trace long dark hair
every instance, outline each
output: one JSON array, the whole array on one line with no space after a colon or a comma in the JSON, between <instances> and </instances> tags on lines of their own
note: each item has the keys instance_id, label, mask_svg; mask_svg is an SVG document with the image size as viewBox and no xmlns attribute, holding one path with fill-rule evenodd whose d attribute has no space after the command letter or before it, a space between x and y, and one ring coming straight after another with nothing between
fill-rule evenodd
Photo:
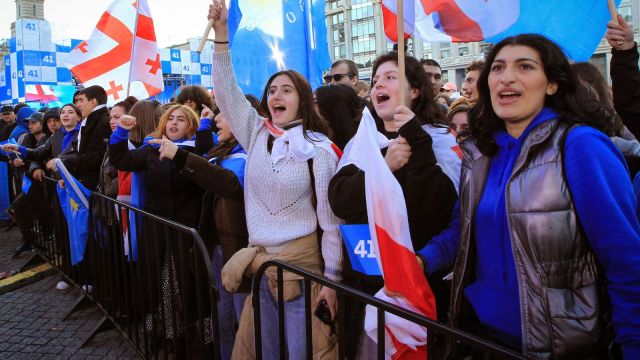
<instances>
[{"instance_id":1,"label":"long dark hair","mask_svg":"<svg viewBox=\"0 0 640 360\"><path fill-rule=\"evenodd\" d=\"M331 131L328 123L317 114L314 109L313 95L311 87L304 77L299 73L293 70L285 70L273 74L269 79L264 89L261 102L261 106L265 114L271 115L268 106L268 92L272 82L277 77L281 75L285 75L289 77L298 93L299 97L299 102L297 118L302 119L303 130L305 130L304 136L307 137L306 132L308 130L318 132L331 137Z\"/></svg>"},{"instance_id":2,"label":"long dark hair","mask_svg":"<svg viewBox=\"0 0 640 360\"><path fill-rule=\"evenodd\" d=\"M552 41L542 36L533 34L526 34L506 38L494 46L488 54L486 60L486 65L480 73L477 85L479 100L471 109L469 113L469 135L483 155L492 156L499 150L492 135L497 131L505 129L504 121L496 115L492 106L488 82L491 66L500 50L506 46L526 46L536 51L543 63L544 72L549 82L557 84L558 88L555 94L546 96L544 105L554 110L558 115L558 121L569 124L585 124L608 134L610 133L611 125L610 119L612 115L611 110L594 100L594 96L589 96L586 87L580 83L562 50Z\"/></svg>"},{"instance_id":3,"label":"long dark hair","mask_svg":"<svg viewBox=\"0 0 640 360\"><path fill-rule=\"evenodd\" d=\"M330 84L319 87L316 91L316 100L318 107L320 113L329 124L332 130L333 134L332 140L339 148L343 149L350 139L355 135L359 121L362 115L363 102L352 87L344 84Z\"/></svg>"},{"instance_id":4,"label":"long dark hair","mask_svg":"<svg viewBox=\"0 0 640 360\"><path fill-rule=\"evenodd\" d=\"M436 126L442 126L447 124L446 120L442 111L434 100L435 95L428 82L426 74L419 61L413 57L409 56L405 56L405 75L411 89L416 89L419 93L417 97L411 101L410 107L421 124L430 124ZM393 51L377 57L374 62L372 70L373 77L376 74L378 67L387 62L391 61L398 64L398 53ZM372 113L375 117L380 118L374 110Z\"/></svg>"}]
</instances>

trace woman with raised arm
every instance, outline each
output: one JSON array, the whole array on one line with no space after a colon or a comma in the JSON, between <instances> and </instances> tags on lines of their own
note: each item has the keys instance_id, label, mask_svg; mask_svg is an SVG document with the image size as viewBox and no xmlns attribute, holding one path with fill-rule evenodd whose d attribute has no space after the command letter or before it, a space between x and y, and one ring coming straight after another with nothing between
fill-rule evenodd
<instances>
[{"instance_id":1,"label":"woman with raised arm","mask_svg":"<svg viewBox=\"0 0 640 360\"><path fill-rule=\"evenodd\" d=\"M292 70L279 72L270 77L265 87L261 104L268 114L268 119L263 118L249 103L236 83L228 46L227 11L224 2L216 1L209 8L209 18L214 19L215 43L213 78L217 104L227 120L238 142L247 152L247 159L244 196L250 249L261 249L249 266L249 273L255 272L261 263L271 258L280 259L336 281L341 280L341 239L339 231L340 222L331 211L327 199L328 184L336 169L338 157L333 144L327 139L328 125L314 112L311 86L300 74ZM304 289L300 278L287 273L285 284L285 332L289 359L305 358L305 337L300 332L300 327L304 322ZM279 359L278 332L274 330L278 324L274 269L262 280L260 293L263 354L267 358ZM234 348L234 358L254 353L252 329L252 315L245 306ZM327 353L327 349L338 349L330 339L331 329L314 318L314 332L314 353ZM312 308L323 299L333 319L338 306L335 291L329 288L312 285ZM319 250L317 235L322 229L322 237Z\"/></svg>"}]
</instances>

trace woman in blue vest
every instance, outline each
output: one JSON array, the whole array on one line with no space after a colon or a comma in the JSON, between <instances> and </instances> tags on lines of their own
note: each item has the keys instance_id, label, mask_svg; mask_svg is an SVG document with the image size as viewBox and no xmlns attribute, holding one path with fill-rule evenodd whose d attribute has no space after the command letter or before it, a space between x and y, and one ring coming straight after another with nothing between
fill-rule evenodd
<instances>
[{"instance_id":1,"label":"woman in blue vest","mask_svg":"<svg viewBox=\"0 0 640 360\"><path fill-rule=\"evenodd\" d=\"M452 261L453 249L457 249L453 276L450 321L453 326L475 333L533 358L610 358L612 335L621 347L626 359L640 358L640 228L635 213L635 200L623 156L609 139L611 111L592 98L577 79L561 49L548 39L537 35L520 35L503 40L492 49L478 80L479 100L470 112L468 137L463 144L464 157L460 185L460 236L449 241L433 239L420 255L430 273ZM608 331L612 322L615 335Z\"/></svg>"}]
</instances>

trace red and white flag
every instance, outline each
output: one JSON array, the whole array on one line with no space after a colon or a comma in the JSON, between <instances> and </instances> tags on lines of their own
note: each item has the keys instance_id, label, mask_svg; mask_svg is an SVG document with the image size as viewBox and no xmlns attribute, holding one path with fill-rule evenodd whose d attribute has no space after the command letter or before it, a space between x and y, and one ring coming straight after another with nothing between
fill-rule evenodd
<instances>
[{"instance_id":1,"label":"red and white flag","mask_svg":"<svg viewBox=\"0 0 640 360\"><path fill-rule=\"evenodd\" d=\"M32 101L44 103L54 102L59 100L57 96L56 97L53 90L50 86L42 85L25 85L25 95L26 101Z\"/></svg>"},{"instance_id":2,"label":"red and white flag","mask_svg":"<svg viewBox=\"0 0 640 360\"><path fill-rule=\"evenodd\" d=\"M103 14L89 39L81 43L73 49L68 57L66 65L85 86L98 85L106 90L108 97L108 104L112 105L124 99L129 86L129 94L143 100L164 90L160 58L156 40L152 16L146 0L115 0Z\"/></svg>"},{"instance_id":3,"label":"red and white flag","mask_svg":"<svg viewBox=\"0 0 640 360\"><path fill-rule=\"evenodd\" d=\"M413 311L432 319L436 319L435 297L417 261L413 248L409 228L407 211L402 188L388 167L380 151L378 136L374 119L366 108L345 162L353 164L365 172L365 185L368 219L374 249L378 255L377 260L384 278L385 286L390 292L400 293L402 297L388 297L381 289L375 296ZM425 328L393 315L385 314L386 333L385 350L388 358L401 359L426 358L427 332ZM366 312L365 329L370 337L376 342L377 334L376 309L368 306Z\"/></svg>"},{"instance_id":4,"label":"red and white flag","mask_svg":"<svg viewBox=\"0 0 640 360\"><path fill-rule=\"evenodd\" d=\"M503 32L518 20L520 13L520 0L492 0L488 1L472 0L405 0L403 4L405 34L412 34L424 41L473 42L483 40ZM390 40L397 42L397 0L383 0L382 5L385 33Z\"/></svg>"}]
</instances>

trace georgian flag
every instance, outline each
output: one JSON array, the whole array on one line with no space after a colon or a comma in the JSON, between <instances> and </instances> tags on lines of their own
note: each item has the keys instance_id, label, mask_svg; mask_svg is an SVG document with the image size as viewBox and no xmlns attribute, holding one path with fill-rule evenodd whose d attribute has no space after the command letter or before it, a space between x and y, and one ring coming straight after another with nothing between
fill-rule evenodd
<instances>
[{"instance_id":1,"label":"georgian flag","mask_svg":"<svg viewBox=\"0 0 640 360\"><path fill-rule=\"evenodd\" d=\"M26 101L33 101L37 102L46 103L54 102L60 100L55 95L51 87L44 85L25 85L25 95Z\"/></svg>"},{"instance_id":2,"label":"georgian flag","mask_svg":"<svg viewBox=\"0 0 640 360\"><path fill-rule=\"evenodd\" d=\"M160 60L151 13L146 0L115 0L103 14L90 38L84 41L75 47L67 58L66 65L85 86L98 85L106 90L108 97L108 105L112 105L125 99L129 85L130 87L129 95L135 96L139 99L145 99L163 91L164 87Z\"/></svg>"},{"instance_id":3,"label":"georgian flag","mask_svg":"<svg viewBox=\"0 0 640 360\"><path fill-rule=\"evenodd\" d=\"M365 172L365 187L368 221L374 249L378 255L377 260L385 281L385 286L390 292L400 293L403 297L391 298L386 296L383 290L378 291L377 297L421 314L432 319L436 319L435 297L417 261L412 245L409 228L407 211L402 188L386 164L380 151L379 134L376 129L375 122L368 109L365 108L358 130L353 140L349 153L345 155L343 166L351 162ZM426 359L427 332L425 328L390 314L385 314L386 333L385 348L387 358L406 359L418 356ZM365 329L372 340L377 341L377 310L367 305L365 324Z\"/></svg>"}]
</instances>

